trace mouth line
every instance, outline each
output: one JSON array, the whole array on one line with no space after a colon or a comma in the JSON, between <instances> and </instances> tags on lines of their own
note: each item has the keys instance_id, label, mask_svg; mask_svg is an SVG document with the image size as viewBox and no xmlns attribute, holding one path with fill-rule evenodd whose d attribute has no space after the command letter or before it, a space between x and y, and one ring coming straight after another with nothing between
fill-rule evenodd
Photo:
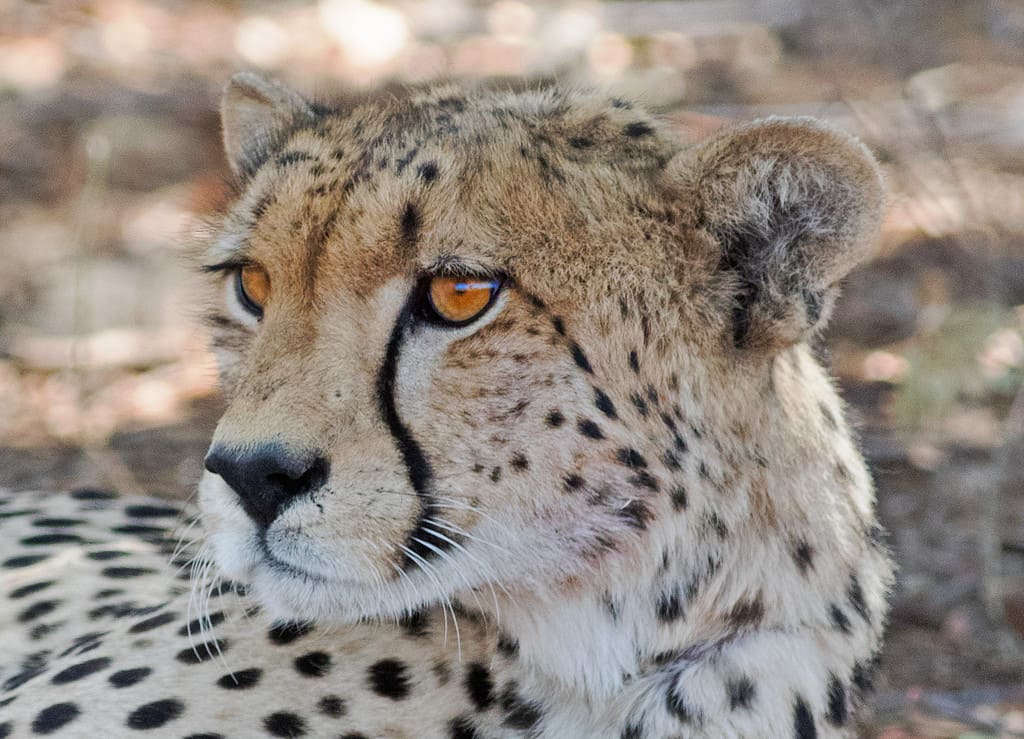
<instances>
[{"instance_id":1,"label":"mouth line","mask_svg":"<svg viewBox=\"0 0 1024 739\"><path fill-rule=\"evenodd\" d=\"M335 582L323 576L298 567L275 556L271 550L264 536L258 536L258 547L264 564L276 573L281 574L309 582L326 584Z\"/></svg>"}]
</instances>

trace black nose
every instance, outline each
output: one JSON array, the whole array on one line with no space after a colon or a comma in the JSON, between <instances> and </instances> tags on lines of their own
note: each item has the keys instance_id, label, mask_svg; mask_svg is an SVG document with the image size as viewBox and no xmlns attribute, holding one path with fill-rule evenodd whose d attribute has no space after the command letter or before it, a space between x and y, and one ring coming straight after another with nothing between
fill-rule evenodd
<instances>
[{"instance_id":1,"label":"black nose","mask_svg":"<svg viewBox=\"0 0 1024 739\"><path fill-rule=\"evenodd\" d=\"M253 447L227 447L219 444L211 449L205 460L206 469L220 476L237 494L243 507L251 518L262 527L267 527L291 501L322 486L328 477L329 463L316 452L300 452L275 443L268 443Z\"/></svg>"}]
</instances>

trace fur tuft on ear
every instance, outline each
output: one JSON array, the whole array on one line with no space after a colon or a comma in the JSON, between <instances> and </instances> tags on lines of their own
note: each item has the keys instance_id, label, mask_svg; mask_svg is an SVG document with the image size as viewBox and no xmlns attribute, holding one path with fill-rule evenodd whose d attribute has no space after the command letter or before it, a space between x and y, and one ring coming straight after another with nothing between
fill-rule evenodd
<instances>
[{"instance_id":1,"label":"fur tuft on ear","mask_svg":"<svg viewBox=\"0 0 1024 739\"><path fill-rule=\"evenodd\" d=\"M255 73L244 72L234 75L225 88L221 103L221 116L224 147L232 171L245 179L253 174L292 129L315 119L315 113L311 105L295 91Z\"/></svg>"},{"instance_id":2,"label":"fur tuft on ear","mask_svg":"<svg viewBox=\"0 0 1024 739\"><path fill-rule=\"evenodd\" d=\"M875 159L859 141L836 128L810 118L771 118L736 127L679 154L668 166L673 179L685 181L687 194L698 203L699 223L721 248L719 264L726 285L731 313L732 340L737 348L772 351L803 341L825 324L838 293L837 283L869 253L879 230L885 202L884 186Z\"/></svg>"}]
</instances>

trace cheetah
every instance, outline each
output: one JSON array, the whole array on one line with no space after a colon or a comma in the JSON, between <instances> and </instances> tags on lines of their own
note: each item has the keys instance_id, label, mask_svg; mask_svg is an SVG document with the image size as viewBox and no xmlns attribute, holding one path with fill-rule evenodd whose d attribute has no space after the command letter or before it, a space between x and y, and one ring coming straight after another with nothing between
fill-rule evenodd
<instances>
[{"instance_id":1,"label":"cheetah","mask_svg":"<svg viewBox=\"0 0 1024 739\"><path fill-rule=\"evenodd\" d=\"M197 250L212 297L207 319L228 405L209 448L195 507L79 489L71 494L7 493L0 502L4 617L0 735L223 737L443 737L447 738L848 737L877 663L893 571L875 514L872 483L832 383L809 346L833 307L840 279L870 251L882 217L885 190L876 163L863 144L829 125L806 118L771 118L738 125L701 142L678 142L664 124L628 101L548 84L518 90L440 85L329 107L254 73L233 77L222 99L223 140L239 191Z\"/></svg>"}]
</instances>

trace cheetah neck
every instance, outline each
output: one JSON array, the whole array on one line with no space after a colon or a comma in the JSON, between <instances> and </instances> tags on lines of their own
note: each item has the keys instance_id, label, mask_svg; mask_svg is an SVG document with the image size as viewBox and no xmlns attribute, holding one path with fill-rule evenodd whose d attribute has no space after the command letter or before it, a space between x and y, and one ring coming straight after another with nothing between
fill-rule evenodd
<instances>
[{"instance_id":1,"label":"cheetah neck","mask_svg":"<svg viewBox=\"0 0 1024 739\"><path fill-rule=\"evenodd\" d=\"M612 602L589 594L553 599L541 603L510 607L501 614L502 626L518 645L518 658L524 669L545 683L589 699L607 699L621 691L626 683L642 670L636 645L647 640L634 608L619 609Z\"/></svg>"}]
</instances>

